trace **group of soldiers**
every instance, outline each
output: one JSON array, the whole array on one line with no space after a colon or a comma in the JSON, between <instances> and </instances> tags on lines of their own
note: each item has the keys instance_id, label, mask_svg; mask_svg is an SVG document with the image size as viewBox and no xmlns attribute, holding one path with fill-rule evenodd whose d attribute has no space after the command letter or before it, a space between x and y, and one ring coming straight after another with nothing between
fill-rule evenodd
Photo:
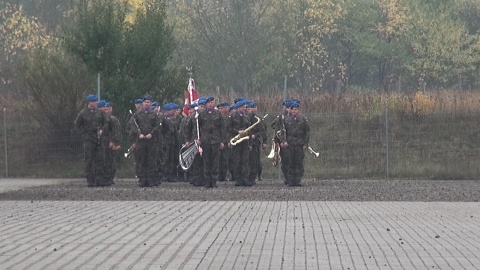
<instances>
[{"instance_id":1,"label":"group of soldiers","mask_svg":"<svg viewBox=\"0 0 480 270\"><path fill-rule=\"evenodd\" d=\"M228 181L227 175L230 174L230 180L235 182L235 186L252 186L262 177L261 152L267 148L267 126L263 118L258 115L256 102L240 98L235 99L233 105L226 102L216 102L214 97L201 97L195 103L188 105L188 113L182 115L182 108L174 103L168 103L160 107L158 102L154 102L152 97L148 95L135 101L136 108L126 125L126 129L130 146L125 156L134 156L136 178L140 187L150 187L157 186L162 182L188 181L191 185L209 188L217 188L217 181ZM87 95L88 106L80 112L75 121L75 125L84 138L85 156L85 171L88 187L112 185L115 174L115 151L121 150L122 131L120 123L112 114L111 102L99 101L96 95ZM274 134L273 142L281 159L281 166L285 179L285 184L291 186L299 186L303 172L304 152L308 146L310 134L307 119L299 113L300 101L287 99L282 104L284 109L271 124ZM183 154L192 154L192 161L187 168L181 164ZM181 152L192 147L195 151Z\"/></svg>"}]
</instances>

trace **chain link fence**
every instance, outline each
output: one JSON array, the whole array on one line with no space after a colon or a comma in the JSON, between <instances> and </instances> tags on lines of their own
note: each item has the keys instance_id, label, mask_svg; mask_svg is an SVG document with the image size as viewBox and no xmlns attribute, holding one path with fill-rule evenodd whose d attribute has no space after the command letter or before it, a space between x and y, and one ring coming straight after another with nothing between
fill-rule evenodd
<instances>
[{"instance_id":1,"label":"chain link fence","mask_svg":"<svg viewBox=\"0 0 480 270\"><path fill-rule=\"evenodd\" d=\"M366 112L344 113L305 113L311 128L311 147L320 154L318 158L306 151L305 164L305 178L330 179L362 179L369 178L382 179L397 178L436 179L479 179L480 139L479 132L480 112L464 113L434 114L410 116L390 114L386 111L380 114ZM83 141L73 128L73 119L67 123L39 123L29 116L21 113L10 112L4 109L0 124L2 131L0 146L0 177L39 177L72 178L82 177L83 157ZM123 154L129 146L124 135L123 150L117 154L117 177L124 178L134 177L134 168L133 159L125 159ZM270 149L270 145L262 155L263 178L277 178L280 172L266 157ZM269 116L265 120L269 127L268 134L270 143L273 135L270 124L278 112L268 112Z\"/></svg>"}]
</instances>

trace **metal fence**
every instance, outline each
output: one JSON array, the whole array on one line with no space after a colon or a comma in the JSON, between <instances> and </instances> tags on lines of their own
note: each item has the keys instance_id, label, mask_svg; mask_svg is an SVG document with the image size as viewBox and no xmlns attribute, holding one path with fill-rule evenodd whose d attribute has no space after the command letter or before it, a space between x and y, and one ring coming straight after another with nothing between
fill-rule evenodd
<instances>
[{"instance_id":1,"label":"metal fence","mask_svg":"<svg viewBox=\"0 0 480 270\"><path fill-rule=\"evenodd\" d=\"M479 129L480 112L466 113L434 114L410 116L390 114L386 111L381 113L362 112L348 113L325 113L319 114L305 113L309 121L311 129L311 147L321 155L317 158L306 152L305 165L305 177L322 179L407 178L442 179L479 179L480 142ZM73 129L73 119L67 123L41 124L30 117L20 113L13 113L3 110L0 126L2 127L0 177L82 177L83 151L82 140ZM122 151L117 158L117 177L134 177L133 160L125 159ZM262 154L263 178L278 178L278 169L272 166L267 156ZM265 121L270 124L277 112L270 112ZM126 140L123 145L124 150L128 148ZM270 129L268 133L271 137L274 132Z\"/></svg>"}]
</instances>

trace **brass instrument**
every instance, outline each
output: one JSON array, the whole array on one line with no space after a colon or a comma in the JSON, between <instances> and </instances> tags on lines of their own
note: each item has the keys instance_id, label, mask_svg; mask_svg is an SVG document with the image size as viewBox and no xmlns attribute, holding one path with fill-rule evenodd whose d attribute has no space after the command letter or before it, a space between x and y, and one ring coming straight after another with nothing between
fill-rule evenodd
<instances>
[{"instance_id":1,"label":"brass instrument","mask_svg":"<svg viewBox=\"0 0 480 270\"><path fill-rule=\"evenodd\" d=\"M314 151L309 145L307 149L309 150L310 154L311 153L316 157L320 156L319 155L319 153Z\"/></svg>"},{"instance_id":2,"label":"brass instrument","mask_svg":"<svg viewBox=\"0 0 480 270\"><path fill-rule=\"evenodd\" d=\"M195 143L188 145L187 144L183 146L180 150L179 157L179 164L183 170L187 170L192 166L196 153L199 152L199 146Z\"/></svg>"},{"instance_id":3,"label":"brass instrument","mask_svg":"<svg viewBox=\"0 0 480 270\"><path fill-rule=\"evenodd\" d=\"M272 159L272 165L276 167L280 162L281 160L280 152L280 148L279 146L275 144L274 140L272 138L272 148L270 153L267 157L267 158Z\"/></svg>"},{"instance_id":4,"label":"brass instrument","mask_svg":"<svg viewBox=\"0 0 480 270\"><path fill-rule=\"evenodd\" d=\"M236 145L241 142L245 140L249 139L249 137L247 133L258 124L262 121L261 120L259 117L255 116L255 117L257 120L256 122L247 128L241 133L240 133L235 136L229 141L230 145Z\"/></svg>"},{"instance_id":5,"label":"brass instrument","mask_svg":"<svg viewBox=\"0 0 480 270\"><path fill-rule=\"evenodd\" d=\"M126 151L128 152L124 153L124 157L126 158L129 158L134 149L133 145Z\"/></svg>"}]
</instances>

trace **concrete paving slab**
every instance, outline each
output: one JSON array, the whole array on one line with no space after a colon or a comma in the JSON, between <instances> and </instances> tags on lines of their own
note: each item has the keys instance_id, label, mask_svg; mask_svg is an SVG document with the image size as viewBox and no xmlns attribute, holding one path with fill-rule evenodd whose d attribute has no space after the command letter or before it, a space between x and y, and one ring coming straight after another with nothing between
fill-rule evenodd
<instances>
[{"instance_id":1,"label":"concrete paving slab","mask_svg":"<svg viewBox=\"0 0 480 270\"><path fill-rule=\"evenodd\" d=\"M155 202L149 201L1 201L0 206L1 225L0 244L0 265L2 269L480 269L480 203L472 202L330 202L308 201L212 201L208 202L162 201Z\"/></svg>"}]
</instances>

